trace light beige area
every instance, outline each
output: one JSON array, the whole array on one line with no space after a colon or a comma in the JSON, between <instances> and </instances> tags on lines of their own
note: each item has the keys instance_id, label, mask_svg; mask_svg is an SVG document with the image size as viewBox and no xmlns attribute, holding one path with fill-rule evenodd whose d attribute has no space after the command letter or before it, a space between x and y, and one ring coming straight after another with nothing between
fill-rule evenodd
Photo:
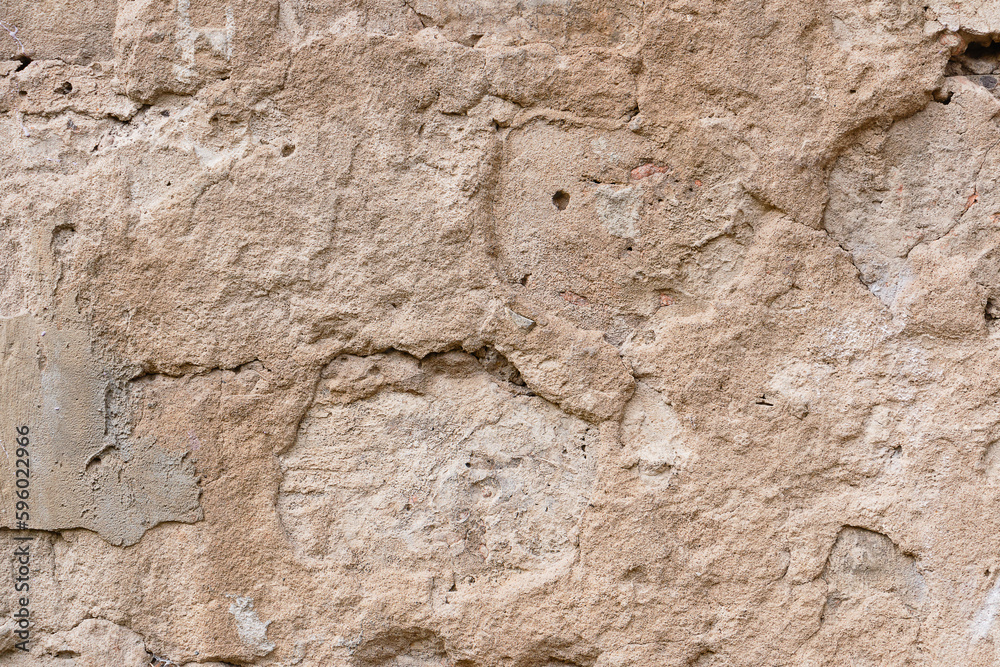
<instances>
[{"instance_id":1,"label":"light beige area","mask_svg":"<svg viewBox=\"0 0 1000 667\"><path fill-rule=\"evenodd\" d=\"M514 667L1000 665L1000 196L995 186L1000 169L1000 17L993 3L860 0L521 2L429 0L92 0L80 3L14 0L0 7L0 441L10 454L12 428L29 421L33 434L32 651L14 648L14 583L0 584L0 665L24 666ZM13 467L0 457L0 550L14 555Z\"/></svg>"},{"instance_id":2,"label":"light beige area","mask_svg":"<svg viewBox=\"0 0 1000 667\"><path fill-rule=\"evenodd\" d=\"M596 466L594 457L586 452L599 444L598 430L508 380L494 381L473 356L457 353L428 357L422 362L397 354L339 358L325 372L312 407L300 425L296 445L281 456L283 476L276 507L299 559L317 569L349 573L365 562L410 572L441 560L444 568L433 567L430 574L457 592L458 584L484 579L498 586L513 576L568 571L576 554L579 521L588 503ZM352 395L360 381L365 385L364 398Z\"/></svg>"}]
</instances>

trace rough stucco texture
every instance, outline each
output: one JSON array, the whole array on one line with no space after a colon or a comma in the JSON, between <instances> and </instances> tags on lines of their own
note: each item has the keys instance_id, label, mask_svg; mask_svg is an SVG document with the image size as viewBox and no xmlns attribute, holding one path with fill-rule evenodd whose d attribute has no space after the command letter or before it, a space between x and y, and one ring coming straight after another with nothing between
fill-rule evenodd
<instances>
[{"instance_id":1,"label":"rough stucco texture","mask_svg":"<svg viewBox=\"0 0 1000 667\"><path fill-rule=\"evenodd\" d=\"M0 9L0 564L0 664L16 667L262 666L421 667L999 665L1000 653L1000 9L984 0L528 0L7 0ZM17 537L31 537L31 647L18 649L15 582ZM16 430L31 430L30 522L17 524Z\"/></svg>"}]
</instances>

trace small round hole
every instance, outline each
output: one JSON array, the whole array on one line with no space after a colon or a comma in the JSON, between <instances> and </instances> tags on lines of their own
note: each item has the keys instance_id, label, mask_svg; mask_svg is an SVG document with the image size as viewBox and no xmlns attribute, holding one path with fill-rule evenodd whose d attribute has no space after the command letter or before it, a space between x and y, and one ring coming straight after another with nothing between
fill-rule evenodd
<instances>
[{"instance_id":1,"label":"small round hole","mask_svg":"<svg viewBox=\"0 0 1000 667\"><path fill-rule=\"evenodd\" d=\"M73 91L73 87L70 82L66 81L61 84L60 86L55 89L55 92L59 94L65 95Z\"/></svg>"},{"instance_id":2,"label":"small round hole","mask_svg":"<svg viewBox=\"0 0 1000 667\"><path fill-rule=\"evenodd\" d=\"M281 153L282 157L288 157L292 155L295 150L295 146L292 144L287 144L281 148Z\"/></svg>"},{"instance_id":3,"label":"small round hole","mask_svg":"<svg viewBox=\"0 0 1000 667\"><path fill-rule=\"evenodd\" d=\"M561 211L567 209L570 199L569 194L563 190L559 190L553 195L552 200L553 203L556 208Z\"/></svg>"}]
</instances>

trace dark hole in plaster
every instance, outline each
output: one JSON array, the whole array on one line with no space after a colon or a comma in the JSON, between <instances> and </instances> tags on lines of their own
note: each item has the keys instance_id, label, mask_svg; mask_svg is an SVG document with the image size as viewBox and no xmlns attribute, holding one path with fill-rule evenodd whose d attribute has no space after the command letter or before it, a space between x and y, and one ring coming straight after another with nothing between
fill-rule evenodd
<instances>
[{"instance_id":1,"label":"dark hole in plaster","mask_svg":"<svg viewBox=\"0 0 1000 667\"><path fill-rule=\"evenodd\" d=\"M986 304L984 315L987 323L991 324L1000 319L1000 305L994 299L989 299Z\"/></svg>"},{"instance_id":2,"label":"dark hole in plaster","mask_svg":"<svg viewBox=\"0 0 1000 667\"><path fill-rule=\"evenodd\" d=\"M570 197L568 193L563 190L559 190L553 195L552 200L553 203L556 208L561 211L566 209L569 205Z\"/></svg>"},{"instance_id":3,"label":"dark hole in plaster","mask_svg":"<svg viewBox=\"0 0 1000 667\"><path fill-rule=\"evenodd\" d=\"M963 52L953 55L945 67L945 77L951 77L962 76L996 94L1000 93L998 86L1000 79L1000 42L996 42L990 36L975 36L963 35L969 42ZM936 100L944 103L942 91L938 91L934 93Z\"/></svg>"}]
</instances>

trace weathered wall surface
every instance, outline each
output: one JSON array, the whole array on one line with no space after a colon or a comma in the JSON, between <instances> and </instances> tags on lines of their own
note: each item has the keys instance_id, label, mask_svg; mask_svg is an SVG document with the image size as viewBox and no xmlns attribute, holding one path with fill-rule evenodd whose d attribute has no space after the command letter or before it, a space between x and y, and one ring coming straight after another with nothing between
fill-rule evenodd
<instances>
[{"instance_id":1,"label":"weathered wall surface","mask_svg":"<svg viewBox=\"0 0 1000 667\"><path fill-rule=\"evenodd\" d=\"M13 0L0 6L0 544L0 664L16 666L549 667L1000 664L1000 125L1000 12L993 3L893 0L597 0L512 3L492 0ZM30 544L30 644L18 649L18 556Z\"/></svg>"}]
</instances>

